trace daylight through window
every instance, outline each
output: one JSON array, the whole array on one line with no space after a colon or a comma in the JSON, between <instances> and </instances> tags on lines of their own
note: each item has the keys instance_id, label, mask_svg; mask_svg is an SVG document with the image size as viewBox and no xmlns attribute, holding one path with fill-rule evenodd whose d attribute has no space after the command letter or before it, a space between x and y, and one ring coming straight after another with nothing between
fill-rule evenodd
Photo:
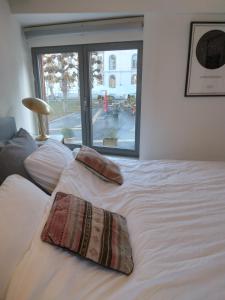
<instances>
[{"instance_id":1,"label":"daylight through window","mask_svg":"<svg viewBox=\"0 0 225 300\"><path fill-rule=\"evenodd\" d=\"M141 72L141 64L137 61L141 60L142 50L142 42L123 42L123 43L68 46L61 46L41 48L33 48L33 61L37 96L48 102L51 106L53 111L48 118L49 135L57 135L62 134L64 137L64 143L70 146L85 144L98 150L104 153L131 155L137 156L139 147L140 100Z\"/></svg>"}]
</instances>

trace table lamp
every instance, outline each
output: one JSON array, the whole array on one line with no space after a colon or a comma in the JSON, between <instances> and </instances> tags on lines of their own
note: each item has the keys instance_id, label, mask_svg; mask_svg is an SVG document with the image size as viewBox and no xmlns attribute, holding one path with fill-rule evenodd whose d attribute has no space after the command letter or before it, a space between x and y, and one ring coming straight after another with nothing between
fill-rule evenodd
<instances>
[{"instance_id":1,"label":"table lamp","mask_svg":"<svg viewBox=\"0 0 225 300\"><path fill-rule=\"evenodd\" d=\"M21 99L24 106L32 111L37 113L38 121L38 126L39 134L36 138L36 140L43 141L49 138L48 137L46 134L46 130L43 118L43 115L49 115L51 111L51 109L50 105L46 102L38 98L34 98L31 97L27 98Z\"/></svg>"}]
</instances>

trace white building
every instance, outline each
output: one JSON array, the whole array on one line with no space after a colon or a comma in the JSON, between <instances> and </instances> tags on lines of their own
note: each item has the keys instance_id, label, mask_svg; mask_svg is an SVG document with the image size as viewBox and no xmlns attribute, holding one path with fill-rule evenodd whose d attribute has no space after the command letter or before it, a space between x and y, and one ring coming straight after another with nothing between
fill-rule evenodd
<instances>
[{"instance_id":1,"label":"white building","mask_svg":"<svg viewBox=\"0 0 225 300\"><path fill-rule=\"evenodd\" d=\"M118 98L124 97L126 98L128 94L132 94L136 93L136 88L137 66L137 50L124 50L106 51L98 53L99 57L103 62L102 67L103 65L102 71L103 77L102 84L101 84L94 80L94 86L92 90L92 96L101 95L107 91L107 95L112 95Z\"/></svg>"},{"instance_id":2,"label":"white building","mask_svg":"<svg viewBox=\"0 0 225 300\"><path fill-rule=\"evenodd\" d=\"M94 78L93 87L91 93L92 99L96 99L99 95L111 95L119 99L121 98L126 99L128 94L135 94L136 92L137 63L137 50L135 49L133 50L123 50L105 51L97 52L98 58L102 63L100 67L102 76L102 81L98 81ZM54 86L51 92L48 80L45 83L46 97L53 100L52 97L52 91L54 96L58 99L63 98L63 94L60 87L60 83L54 83ZM69 88L67 96L69 100L80 99L79 90L79 86L76 81L75 85L71 84ZM100 66L96 64L91 67L94 69ZM73 71L71 68L71 72Z\"/></svg>"}]
</instances>

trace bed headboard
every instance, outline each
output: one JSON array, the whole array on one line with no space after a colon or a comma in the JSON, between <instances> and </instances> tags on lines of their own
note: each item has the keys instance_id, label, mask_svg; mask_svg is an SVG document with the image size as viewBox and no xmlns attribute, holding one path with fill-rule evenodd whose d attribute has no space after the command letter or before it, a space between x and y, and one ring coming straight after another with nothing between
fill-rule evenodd
<instances>
[{"instance_id":1,"label":"bed headboard","mask_svg":"<svg viewBox=\"0 0 225 300\"><path fill-rule=\"evenodd\" d=\"M0 117L0 141L5 141L11 139L12 137L16 132L16 126L15 119L12 117Z\"/></svg>"}]
</instances>

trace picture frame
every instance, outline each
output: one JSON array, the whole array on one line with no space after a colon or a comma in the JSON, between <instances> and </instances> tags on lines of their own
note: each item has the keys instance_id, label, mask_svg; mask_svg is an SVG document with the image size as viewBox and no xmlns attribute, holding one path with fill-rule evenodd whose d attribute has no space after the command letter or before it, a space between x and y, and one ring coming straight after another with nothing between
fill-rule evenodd
<instances>
[{"instance_id":1,"label":"picture frame","mask_svg":"<svg viewBox=\"0 0 225 300\"><path fill-rule=\"evenodd\" d=\"M225 22L191 22L190 28L189 45L187 66L185 88L185 97L216 97L225 96Z\"/></svg>"}]
</instances>

